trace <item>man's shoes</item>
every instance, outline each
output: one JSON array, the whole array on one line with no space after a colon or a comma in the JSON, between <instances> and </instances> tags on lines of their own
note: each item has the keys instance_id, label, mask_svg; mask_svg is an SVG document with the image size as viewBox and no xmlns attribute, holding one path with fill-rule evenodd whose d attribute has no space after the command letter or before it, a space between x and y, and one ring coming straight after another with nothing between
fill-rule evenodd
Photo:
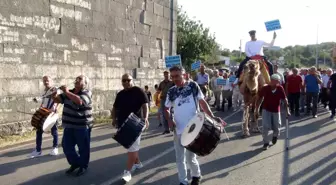
<instances>
[{"instance_id":1,"label":"man's shoes","mask_svg":"<svg viewBox=\"0 0 336 185\"><path fill-rule=\"evenodd\" d=\"M192 180L190 185L200 185L201 179L201 177L192 177Z\"/></svg>"},{"instance_id":2,"label":"man's shoes","mask_svg":"<svg viewBox=\"0 0 336 185\"><path fill-rule=\"evenodd\" d=\"M39 157L42 155L41 151L39 152L38 153L35 149L28 157L30 158L34 158Z\"/></svg>"},{"instance_id":3,"label":"man's shoes","mask_svg":"<svg viewBox=\"0 0 336 185\"><path fill-rule=\"evenodd\" d=\"M141 162L137 163L139 164L135 164L133 165L131 170L132 172L138 169L141 169L143 166Z\"/></svg>"},{"instance_id":4,"label":"man's shoes","mask_svg":"<svg viewBox=\"0 0 336 185\"><path fill-rule=\"evenodd\" d=\"M132 178L131 173L130 171L125 170L123 174L122 179L123 180L126 182L129 182L131 179Z\"/></svg>"},{"instance_id":5,"label":"man's shoes","mask_svg":"<svg viewBox=\"0 0 336 185\"><path fill-rule=\"evenodd\" d=\"M335 115L331 115L330 118L330 119L334 119L335 117Z\"/></svg>"},{"instance_id":6,"label":"man's shoes","mask_svg":"<svg viewBox=\"0 0 336 185\"><path fill-rule=\"evenodd\" d=\"M161 134L165 135L166 134L170 134L170 131L165 131Z\"/></svg>"},{"instance_id":7,"label":"man's shoes","mask_svg":"<svg viewBox=\"0 0 336 185\"><path fill-rule=\"evenodd\" d=\"M78 168L80 167L78 166L74 166L72 165L65 173L68 175L72 173Z\"/></svg>"},{"instance_id":8,"label":"man's shoes","mask_svg":"<svg viewBox=\"0 0 336 185\"><path fill-rule=\"evenodd\" d=\"M76 176L80 176L86 173L87 171L87 169L85 168L79 168L79 169L76 174Z\"/></svg>"},{"instance_id":9,"label":"man's shoes","mask_svg":"<svg viewBox=\"0 0 336 185\"><path fill-rule=\"evenodd\" d=\"M269 147L269 143L266 143L264 144L262 149L265 150L267 150Z\"/></svg>"},{"instance_id":10,"label":"man's shoes","mask_svg":"<svg viewBox=\"0 0 336 185\"><path fill-rule=\"evenodd\" d=\"M53 156L57 156L59 152L58 153L58 148L56 147L52 149L49 154Z\"/></svg>"},{"instance_id":11,"label":"man's shoes","mask_svg":"<svg viewBox=\"0 0 336 185\"><path fill-rule=\"evenodd\" d=\"M274 146L277 142L278 137L277 139L277 137L273 137L272 139L272 143Z\"/></svg>"}]
</instances>

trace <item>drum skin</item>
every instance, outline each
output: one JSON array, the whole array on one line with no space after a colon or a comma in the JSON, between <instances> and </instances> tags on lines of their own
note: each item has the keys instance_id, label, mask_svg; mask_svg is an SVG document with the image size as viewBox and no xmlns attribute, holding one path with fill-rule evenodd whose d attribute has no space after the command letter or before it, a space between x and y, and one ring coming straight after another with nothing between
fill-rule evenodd
<instances>
[{"instance_id":1,"label":"drum skin","mask_svg":"<svg viewBox=\"0 0 336 185\"><path fill-rule=\"evenodd\" d=\"M221 131L216 126L211 123L207 121L205 121L201 130L195 140L185 147L188 150L194 153L199 156L206 156L210 154L217 146L220 140Z\"/></svg>"},{"instance_id":2,"label":"drum skin","mask_svg":"<svg viewBox=\"0 0 336 185\"><path fill-rule=\"evenodd\" d=\"M132 114L128 117L128 118L118 130L116 134L113 137L114 141L115 140L125 148L127 149L130 148L140 135L145 125L143 121L138 118L137 117L136 115Z\"/></svg>"},{"instance_id":3,"label":"drum skin","mask_svg":"<svg viewBox=\"0 0 336 185\"><path fill-rule=\"evenodd\" d=\"M31 121L31 125L37 129L42 129L44 121L51 113L48 109L42 108L39 109L34 113Z\"/></svg>"}]
</instances>

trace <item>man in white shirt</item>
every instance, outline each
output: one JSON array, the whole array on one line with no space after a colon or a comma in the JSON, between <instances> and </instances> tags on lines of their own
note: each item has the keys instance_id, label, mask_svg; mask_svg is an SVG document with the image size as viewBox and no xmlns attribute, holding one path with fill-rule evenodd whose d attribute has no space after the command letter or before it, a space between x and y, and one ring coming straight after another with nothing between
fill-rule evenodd
<instances>
[{"instance_id":1,"label":"man in white shirt","mask_svg":"<svg viewBox=\"0 0 336 185\"><path fill-rule=\"evenodd\" d=\"M329 100L329 98L327 92L328 88L328 84L330 77L332 74L332 69L327 69L325 74L321 75L322 77L322 82L321 87L322 85L321 98L321 102L324 106L324 108L326 108L328 104Z\"/></svg>"},{"instance_id":2,"label":"man in white shirt","mask_svg":"<svg viewBox=\"0 0 336 185\"><path fill-rule=\"evenodd\" d=\"M181 66L175 66L170 69L171 77L175 85L169 89L165 103L165 115L171 128L175 128L174 139L174 144L178 174L180 185L188 185L187 164L190 170L192 179L191 185L199 185L201 180L201 173L199 164L196 157L196 154L191 152L182 146L181 141L181 136L185 128L188 124L191 119L195 116L198 110L198 103L203 111L212 118L219 122L222 120L219 118L214 116L209 106L205 100L204 101L204 96L198 84L192 81L186 82L182 75L186 72ZM169 111L172 106L174 109L174 120L171 119L171 114Z\"/></svg>"},{"instance_id":3,"label":"man in white shirt","mask_svg":"<svg viewBox=\"0 0 336 185\"><path fill-rule=\"evenodd\" d=\"M40 106L41 108L45 108L52 112L56 112L57 110L57 106L58 104L54 102L50 95L56 90L56 89L57 88L52 86L52 81L51 77L47 76L43 76L43 83L45 87L44 94L43 92L42 98L42 102ZM33 158L41 156L42 152L41 150L43 130L38 129L37 131L36 129L36 147L34 151L28 156L31 158ZM53 146L51 152L50 150L50 155L58 155L58 140L57 121L56 123L51 129L51 134L53 138ZM35 98L34 99L34 100L37 104L38 100L39 99Z\"/></svg>"},{"instance_id":4,"label":"man in white shirt","mask_svg":"<svg viewBox=\"0 0 336 185\"><path fill-rule=\"evenodd\" d=\"M264 46L271 47L273 46L277 35L276 34L274 31L272 42L271 40L271 43L266 43L266 42L261 40L257 40L256 36L256 32L255 30L251 30L249 33L251 38L251 40L246 43L245 48L245 52L246 56L245 60L240 63L238 71L238 79L239 77L245 64L251 59L263 59L266 63L268 67L269 75L271 76L273 73L273 65L269 62L267 60L265 56L264 58L263 48Z\"/></svg>"},{"instance_id":5,"label":"man in white shirt","mask_svg":"<svg viewBox=\"0 0 336 185\"><path fill-rule=\"evenodd\" d=\"M228 104L228 111L232 106L232 92L233 94L232 88L233 90L232 85L232 81L231 84L227 73L225 71L223 75L224 80L226 80L224 87L223 85L222 98L223 99L222 106L222 111L224 111L225 104L225 100L227 100Z\"/></svg>"}]
</instances>

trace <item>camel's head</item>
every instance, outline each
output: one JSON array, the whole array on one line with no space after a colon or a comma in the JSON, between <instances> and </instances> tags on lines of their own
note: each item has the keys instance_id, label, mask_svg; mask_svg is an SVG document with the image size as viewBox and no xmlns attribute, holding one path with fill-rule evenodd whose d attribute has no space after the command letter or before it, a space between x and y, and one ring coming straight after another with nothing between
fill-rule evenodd
<instances>
[{"instance_id":1,"label":"camel's head","mask_svg":"<svg viewBox=\"0 0 336 185\"><path fill-rule=\"evenodd\" d=\"M251 60L247 65L248 70L250 74L254 74L258 73L259 69L260 69L259 62L255 60Z\"/></svg>"}]
</instances>

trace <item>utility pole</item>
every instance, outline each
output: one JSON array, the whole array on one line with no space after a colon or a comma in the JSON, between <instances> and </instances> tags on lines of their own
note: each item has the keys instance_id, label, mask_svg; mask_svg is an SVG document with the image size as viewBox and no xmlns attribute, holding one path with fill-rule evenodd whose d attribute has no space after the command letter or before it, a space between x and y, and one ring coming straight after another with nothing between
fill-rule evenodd
<instances>
[{"instance_id":1,"label":"utility pole","mask_svg":"<svg viewBox=\"0 0 336 185\"><path fill-rule=\"evenodd\" d=\"M316 41L316 68L318 68L318 35L319 27L317 24L317 28Z\"/></svg>"},{"instance_id":2,"label":"utility pole","mask_svg":"<svg viewBox=\"0 0 336 185\"><path fill-rule=\"evenodd\" d=\"M240 39L240 45L239 50L240 48L240 53L239 58L241 58L242 52L242 39Z\"/></svg>"},{"instance_id":3,"label":"utility pole","mask_svg":"<svg viewBox=\"0 0 336 185\"><path fill-rule=\"evenodd\" d=\"M173 39L174 33L173 35L174 31L173 28L174 30L174 0L171 0L170 3L170 29L169 42L170 40L169 45L169 54L170 56L173 55L173 47L174 47L173 43L174 37ZM176 29L175 31L177 31Z\"/></svg>"}]
</instances>

